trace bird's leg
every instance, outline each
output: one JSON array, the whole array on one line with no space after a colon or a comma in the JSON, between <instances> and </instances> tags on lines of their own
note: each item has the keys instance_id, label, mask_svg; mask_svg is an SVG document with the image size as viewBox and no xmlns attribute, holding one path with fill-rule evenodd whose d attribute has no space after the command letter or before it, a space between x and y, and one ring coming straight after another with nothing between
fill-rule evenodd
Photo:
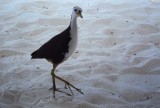
<instances>
[{"instance_id":1,"label":"bird's leg","mask_svg":"<svg viewBox=\"0 0 160 108\"><path fill-rule=\"evenodd\" d=\"M71 84L67 81L55 75L53 76L66 84L64 85L67 85L70 90L73 96L73 93L70 87L74 88L76 90L82 94L85 94L80 90L82 89L77 88Z\"/></svg>"},{"instance_id":2,"label":"bird's leg","mask_svg":"<svg viewBox=\"0 0 160 108\"><path fill-rule=\"evenodd\" d=\"M53 91L54 99L55 97L56 85L55 80L55 76L54 72L56 67L52 67L54 68L51 70L52 79L53 85L54 86L50 89L54 89L51 91Z\"/></svg>"},{"instance_id":3,"label":"bird's leg","mask_svg":"<svg viewBox=\"0 0 160 108\"><path fill-rule=\"evenodd\" d=\"M52 87L48 90L52 90L53 92L53 96L55 99L55 91L61 92L66 94L67 95L71 96L71 95L63 91L59 90L56 88L55 77L55 72L54 74L56 67L53 67L52 71L51 69L52 80L53 84L53 87Z\"/></svg>"}]
</instances>

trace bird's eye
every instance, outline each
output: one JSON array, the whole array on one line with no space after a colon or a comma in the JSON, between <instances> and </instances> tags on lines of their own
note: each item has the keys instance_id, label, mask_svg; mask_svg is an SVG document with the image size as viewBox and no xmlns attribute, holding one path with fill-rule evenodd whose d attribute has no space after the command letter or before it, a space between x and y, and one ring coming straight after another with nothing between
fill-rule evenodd
<instances>
[{"instance_id":1,"label":"bird's eye","mask_svg":"<svg viewBox=\"0 0 160 108\"><path fill-rule=\"evenodd\" d=\"M77 9L74 9L75 12L77 12Z\"/></svg>"}]
</instances>

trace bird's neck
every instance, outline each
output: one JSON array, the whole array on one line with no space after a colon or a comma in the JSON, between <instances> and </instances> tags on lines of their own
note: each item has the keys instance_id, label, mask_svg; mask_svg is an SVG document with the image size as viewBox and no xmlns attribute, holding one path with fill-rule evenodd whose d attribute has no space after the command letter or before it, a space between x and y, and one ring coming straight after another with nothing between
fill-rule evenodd
<instances>
[{"instance_id":1,"label":"bird's neck","mask_svg":"<svg viewBox=\"0 0 160 108\"><path fill-rule=\"evenodd\" d=\"M70 22L71 32L77 32L77 17L73 15L72 14Z\"/></svg>"}]
</instances>

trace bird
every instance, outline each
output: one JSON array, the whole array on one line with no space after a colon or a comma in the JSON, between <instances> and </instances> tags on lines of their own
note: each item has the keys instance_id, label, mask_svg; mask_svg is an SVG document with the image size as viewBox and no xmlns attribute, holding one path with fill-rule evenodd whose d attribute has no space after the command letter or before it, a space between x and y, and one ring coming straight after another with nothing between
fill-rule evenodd
<instances>
[{"instance_id":1,"label":"bird","mask_svg":"<svg viewBox=\"0 0 160 108\"><path fill-rule=\"evenodd\" d=\"M53 85L54 86L49 89L53 91L53 96L55 99L55 93L56 91L64 93L70 96L74 96L73 92L72 92L71 88L73 88L79 92L79 93L84 94L81 90L82 89L77 88L73 85L67 81L61 78L55 74L55 71L56 67L68 59L74 52L77 46L78 38L77 20L78 17L83 18L82 13L82 8L78 7L80 6L74 6L72 12L69 26L64 31L53 37L47 42L44 44L38 49L31 54L31 59L46 59L47 61L52 63L53 67L51 71L51 73ZM66 93L68 92L61 91L58 89L56 87L55 79L57 79L61 81L65 84L65 88L67 88L68 87L71 93L72 94Z\"/></svg>"}]
</instances>

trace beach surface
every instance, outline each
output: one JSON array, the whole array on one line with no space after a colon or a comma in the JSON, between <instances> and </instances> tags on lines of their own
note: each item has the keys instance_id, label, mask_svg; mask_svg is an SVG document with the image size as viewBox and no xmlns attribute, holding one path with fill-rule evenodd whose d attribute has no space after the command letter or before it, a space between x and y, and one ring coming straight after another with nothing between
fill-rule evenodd
<instances>
[{"instance_id":1,"label":"beach surface","mask_svg":"<svg viewBox=\"0 0 160 108\"><path fill-rule=\"evenodd\" d=\"M160 1L158 0L106 0L91 0L93 1L79 0L74 1L70 0L26 0L1 0L0 3L0 108L160 108ZM72 89L74 93L74 99L72 96L68 96L62 93L56 92L56 99L53 98L52 91L48 90L52 85L52 80L50 72L52 68L52 65L44 59L37 59L31 60L30 54L37 49L51 38L61 32L68 27L70 20L72 9L75 6L80 6L83 10L83 19L78 18L78 45L74 54L66 61L57 67L56 75L68 81L83 91L84 95L80 94L76 90ZM70 93L69 89L64 89L64 84L56 79L57 87L64 91Z\"/></svg>"}]
</instances>

